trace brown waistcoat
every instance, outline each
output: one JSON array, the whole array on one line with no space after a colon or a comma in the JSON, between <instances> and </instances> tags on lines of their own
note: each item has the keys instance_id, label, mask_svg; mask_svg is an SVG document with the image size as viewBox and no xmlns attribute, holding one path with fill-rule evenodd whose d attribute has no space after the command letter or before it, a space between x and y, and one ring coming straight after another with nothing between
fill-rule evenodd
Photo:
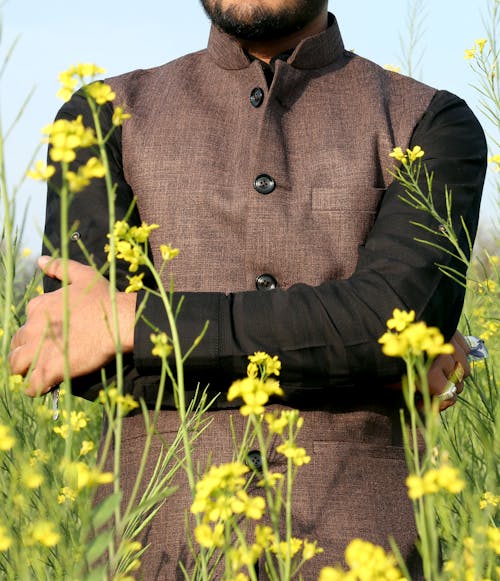
<instances>
[{"instance_id":1,"label":"brown waistcoat","mask_svg":"<svg viewBox=\"0 0 500 581\"><path fill-rule=\"evenodd\" d=\"M233 292L254 289L257 274L272 273L282 289L298 282L316 285L330 279L349 278L356 265L358 249L372 226L382 196L391 179L389 154L396 145L406 149L414 129L436 91L411 79L388 71L345 50L335 19L326 32L303 41L286 62L278 60L273 81L269 89L259 62L251 61L232 39L212 28L208 49L151 70L133 72L109 80L117 94L116 103L133 116L124 126L122 139L124 175L135 193L142 220L162 226L152 234L151 244L158 265L160 243L170 243L182 251L172 265L176 290ZM317 540L326 552L304 570L304 580L316 580L320 566L340 561L345 544L356 535L388 547L388 536L393 534L410 563L415 535L411 509L404 485L406 471L397 408L349 411L329 410L305 412L304 446L312 456L311 466L301 470L294 502L295 535ZM179 473L179 489L144 533L144 541L153 543L143 559L143 579L183 579L178 560L189 566L189 552L182 528L190 500L185 478ZM214 421L197 444L196 455L203 465L209 455L214 463L232 460L229 414L239 416L236 410L214 411ZM126 418L123 484L126 498L139 463L142 417ZM164 411L158 428L167 441L176 424L176 411ZM254 189L254 179L263 173L273 177L277 188L267 195ZM253 90L259 86L264 91L263 103L255 108L249 100ZM282 458L274 453L273 469L281 470ZM413 580L420 579L418 558ZM266 579L261 567L259 579Z\"/></svg>"},{"instance_id":2,"label":"brown waistcoat","mask_svg":"<svg viewBox=\"0 0 500 581\"><path fill-rule=\"evenodd\" d=\"M406 148L414 128L436 91L402 75L394 74L345 50L335 20L325 33L302 41L288 61L278 61L272 86L268 89L259 61L250 62L240 46L213 27L207 49L151 70L140 70L110 80L118 103L133 116L123 127L123 160L125 177L135 193L142 220L162 226L152 234L151 243L159 265L159 244L171 243L182 251L172 266L176 290L233 292L254 289L257 274L272 273L282 289L298 282L316 285L326 280L350 277L356 265L358 245L362 244L374 220L381 197L391 178L388 171L393 162L388 156L395 146ZM276 189L267 196L254 190L254 179L264 173L275 179ZM251 91L258 86L265 92L263 103L255 109L250 102Z\"/></svg>"}]
</instances>

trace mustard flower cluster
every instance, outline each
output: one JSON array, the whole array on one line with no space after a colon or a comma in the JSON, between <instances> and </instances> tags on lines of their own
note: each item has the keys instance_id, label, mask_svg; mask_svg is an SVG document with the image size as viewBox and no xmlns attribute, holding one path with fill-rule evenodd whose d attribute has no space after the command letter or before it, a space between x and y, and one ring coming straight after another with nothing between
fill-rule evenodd
<instances>
[{"instance_id":1,"label":"mustard flower cluster","mask_svg":"<svg viewBox=\"0 0 500 581\"><path fill-rule=\"evenodd\" d=\"M60 425L54 427L53 430L56 434L60 435L63 439L67 438L70 432L78 432L84 428L87 427L89 420L88 416L82 411L71 411L69 417L69 422L68 419L68 414L66 410L62 410L62 415L63 423Z\"/></svg>"},{"instance_id":2,"label":"mustard flower cluster","mask_svg":"<svg viewBox=\"0 0 500 581\"><path fill-rule=\"evenodd\" d=\"M27 545L39 543L47 547L54 547L59 541L61 537L54 523L45 520L41 520L32 524L29 528L27 541Z\"/></svg>"},{"instance_id":3,"label":"mustard flower cluster","mask_svg":"<svg viewBox=\"0 0 500 581\"><path fill-rule=\"evenodd\" d=\"M272 357L264 352L256 352L248 357L249 361L247 368L247 373L248 377L256 378L257 377L268 377L272 375L279 376L281 368L281 362L276 355Z\"/></svg>"},{"instance_id":4,"label":"mustard flower cluster","mask_svg":"<svg viewBox=\"0 0 500 581\"><path fill-rule=\"evenodd\" d=\"M58 80L61 85L61 87L56 95L65 102L70 99L74 91L79 84L83 84L93 80L97 76L105 73L105 69L91 63L78 63L78 64L71 66L65 71L60 72L58 76Z\"/></svg>"},{"instance_id":5,"label":"mustard flower cluster","mask_svg":"<svg viewBox=\"0 0 500 581\"><path fill-rule=\"evenodd\" d=\"M153 344L152 355L165 359L172 353L173 347L169 340L168 335L164 332L156 334L151 334L150 339Z\"/></svg>"},{"instance_id":6,"label":"mustard flower cluster","mask_svg":"<svg viewBox=\"0 0 500 581\"><path fill-rule=\"evenodd\" d=\"M409 475L406 480L406 484L408 488L408 496L414 500L418 499L428 494L432 494L444 490L452 494L457 494L463 490L465 486L465 482L460 476L459 470L445 463L441 467L428 470L423 476L413 475Z\"/></svg>"},{"instance_id":7,"label":"mustard flower cluster","mask_svg":"<svg viewBox=\"0 0 500 581\"><path fill-rule=\"evenodd\" d=\"M106 390L101 390L99 393L98 401L106 406L106 407L116 411L117 415L120 417L126 416L131 411L139 407L139 403L135 401L132 395L129 394L121 395L116 387L111 387ZM93 449L93 442L83 442L80 454L85 455Z\"/></svg>"},{"instance_id":8,"label":"mustard flower cluster","mask_svg":"<svg viewBox=\"0 0 500 581\"><path fill-rule=\"evenodd\" d=\"M443 571L448 574L448 581L488 581L493 581L493 578L478 577L476 566L476 561L481 560L484 556L485 551L492 551L496 556L500 555L500 530L495 526L490 526L486 527L479 527L476 531L476 539L470 536L463 538L463 562L447 561L444 564ZM500 578L500 566L497 565L495 569L495 574L494 580ZM479 559L476 558L480 555Z\"/></svg>"},{"instance_id":9,"label":"mustard flower cluster","mask_svg":"<svg viewBox=\"0 0 500 581\"><path fill-rule=\"evenodd\" d=\"M418 160L423 157L425 153L420 146L416 145L411 149L407 149L404 153L401 147L395 147L389 155L391 157L402 164L404 167L410 166Z\"/></svg>"},{"instance_id":10,"label":"mustard flower cluster","mask_svg":"<svg viewBox=\"0 0 500 581\"><path fill-rule=\"evenodd\" d=\"M90 184L91 180L95 178L103 178L106 172L103 164L97 157L92 157L83 165L79 166L76 172L71 171L67 171L65 175L70 192L76 193L81 191Z\"/></svg>"},{"instance_id":11,"label":"mustard flower cluster","mask_svg":"<svg viewBox=\"0 0 500 581\"><path fill-rule=\"evenodd\" d=\"M496 507L500 505L500 496L492 493L493 492L486 491L482 496L479 504L481 511L489 507Z\"/></svg>"},{"instance_id":12,"label":"mustard flower cluster","mask_svg":"<svg viewBox=\"0 0 500 581\"><path fill-rule=\"evenodd\" d=\"M48 143L51 147L49 155L52 161L70 163L76 159L76 150L82 148L87 148L96 144L97 142L94 130L84 126L82 114L73 120L59 119L43 128L42 133L47 136L43 141Z\"/></svg>"},{"instance_id":13,"label":"mustard flower cluster","mask_svg":"<svg viewBox=\"0 0 500 581\"><path fill-rule=\"evenodd\" d=\"M310 462L311 458L307 454L305 449L296 445L296 436L303 425L303 419L299 414L298 410L282 410L278 415L276 412L264 414L264 420L267 425L269 432L282 436L282 443L275 448L277 452L292 460L293 464L297 466L301 466ZM287 427L287 434L283 433Z\"/></svg>"},{"instance_id":14,"label":"mustard flower cluster","mask_svg":"<svg viewBox=\"0 0 500 581\"><path fill-rule=\"evenodd\" d=\"M488 41L484 38L475 40L473 47L465 50L464 58L467 60L475 59L478 55L482 55L485 47Z\"/></svg>"},{"instance_id":15,"label":"mustard flower cluster","mask_svg":"<svg viewBox=\"0 0 500 581\"><path fill-rule=\"evenodd\" d=\"M13 541L11 535L10 537L8 529L5 526L1 525L0 526L0 552L4 552L8 550L11 546Z\"/></svg>"},{"instance_id":16,"label":"mustard flower cluster","mask_svg":"<svg viewBox=\"0 0 500 581\"><path fill-rule=\"evenodd\" d=\"M116 258L121 259L129 263L129 271L133 273L137 271L140 266L146 263L147 246L147 242L151 232L160 226L156 224L149 225L144 222L139 226L134 226L130 227L125 221L120 220L115 222L112 233L107 235L109 239L113 239L114 245L114 250ZM137 288L142 278L134 280L127 288L125 292L136 292L131 289ZM108 261L111 262L113 258L110 245L106 243L105 250L108 254Z\"/></svg>"},{"instance_id":17,"label":"mustard flower cluster","mask_svg":"<svg viewBox=\"0 0 500 581\"><path fill-rule=\"evenodd\" d=\"M61 467L66 487L72 491L79 492L86 488L92 488L113 482L114 476L112 472L102 472L96 467L90 467L87 463L80 461L74 462L62 462Z\"/></svg>"},{"instance_id":18,"label":"mustard flower cluster","mask_svg":"<svg viewBox=\"0 0 500 581\"><path fill-rule=\"evenodd\" d=\"M383 345L382 349L383 353L391 357L404 357L412 355L417 356L425 354L431 357L435 357L441 354L450 354L454 352L454 348L451 344L445 343L442 335L437 327L427 327L426 322L414 322L415 314L413 311L407 312L396 309L393 312L393 316L388 322L388 331L382 335L378 342Z\"/></svg>"},{"instance_id":19,"label":"mustard flower cluster","mask_svg":"<svg viewBox=\"0 0 500 581\"><path fill-rule=\"evenodd\" d=\"M406 581L406 579L402 574L396 565L396 560L391 554L387 554L382 547L360 539L355 539L350 542L345 551L345 560L350 570L346 571L339 567L326 567L321 570L318 581Z\"/></svg>"},{"instance_id":20,"label":"mustard flower cluster","mask_svg":"<svg viewBox=\"0 0 500 581\"><path fill-rule=\"evenodd\" d=\"M0 451L4 451L3 452L11 450L14 446L16 442L15 437L11 435L10 427L2 424L0 424Z\"/></svg>"},{"instance_id":21,"label":"mustard flower cluster","mask_svg":"<svg viewBox=\"0 0 500 581\"><path fill-rule=\"evenodd\" d=\"M259 520L262 516L266 503L262 497L249 497L244 488L246 481L245 474L249 472L249 468L238 461L217 466L212 466L204 477L197 483L195 497L191 509L192 514L204 514L203 523L224 521L235 515L244 514L248 519Z\"/></svg>"},{"instance_id":22,"label":"mustard flower cluster","mask_svg":"<svg viewBox=\"0 0 500 581\"><path fill-rule=\"evenodd\" d=\"M247 377L241 380L237 380L230 386L227 396L228 402L242 397L244 404L240 409L240 413L245 416L252 414L259 415L266 411L264 406L268 403L270 396L283 396L284 393L276 379L269 377L271 375L279 375L281 367L281 363L276 356L272 357L263 352L257 352L248 358L250 362L247 367Z\"/></svg>"}]
</instances>

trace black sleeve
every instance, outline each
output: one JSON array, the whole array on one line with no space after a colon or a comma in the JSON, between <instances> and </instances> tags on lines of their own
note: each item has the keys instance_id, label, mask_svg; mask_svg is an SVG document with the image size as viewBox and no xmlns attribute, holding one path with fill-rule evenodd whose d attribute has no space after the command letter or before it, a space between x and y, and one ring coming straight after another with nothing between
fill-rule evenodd
<instances>
[{"instance_id":1,"label":"black sleeve","mask_svg":"<svg viewBox=\"0 0 500 581\"><path fill-rule=\"evenodd\" d=\"M378 339L386 329L386 322L395 307L416 311L417 318L440 328L448 340L456 329L464 297L464 289L440 271L436 264L449 265L464 273L465 265L456 263L445 252L416 241L416 237L434 239L432 235L410 223L417 222L437 231L439 226L430 216L407 205L400 199L404 192L395 181L386 189L376 222L360 251L356 270L348 280L330 280L316 287L298 284L287 290L242 292L233 294L211 293L180 293L175 295L176 302L182 294L185 298L177 323L181 340L186 348L199 333L205 321L210 321L207 334L186 363L187 371L202 379L206 376L218 379L221 390L234 378L244 375L248 354L261 350L278 355L283 363L282 384L290 391L319 388L335 388L388 382L402 377L402 361L382 355ZM454 226L462 246L467 251L466 236L459 219L463 217L471 236L475 236L486 165L486 145L483 132L477 120L464 101L449 93L442 91L437 93L412 135L410 147L420 145L426 153L423 162L434 175L433 192L435 203L441 214L445 214L444 191L446 185L452 190ZM136 328L134 358L139 373L149 374L158 366L158 360L151 355L150 327L142 320ZM155 297L149 297L144 315L159 328L169 329L161 307Z\"/></svg>"},{"instance_id":2,"label":"black sleeve","mask_svg":"<svg viewBox=\"0 0 500 581\"><path fill-rule=\"evenodd\" d=\"M70 229L69 236L69 244L70 258L88 265L88 261L81 246L85 248L99 269L108 262L104 248L108 241L109 221L108 198L104 179L93 179L90 185L78 193L71 195L68 220ZM116 220L122 219L131 211L128 220L129 224L139 224L140 220L137 209L134 204L133 192L124 178L121 153L121 127L116 127L106 145L106 150L109 161L112 181L116 186L115 203ZM50 159L50 149L47 163L56 167L56 175L50 180L47 196L46 215L43 245L43 253L59 255L61 246L60 220L61 216L61 166ZM55 119L75 120L81 114L84 126L94 128L93 118L84 93L79 90L60 110ZM80 166L85 164L89 158L100 155L96 147L76 149L77 158L70 165L70 169L74 171ZM112 127L113 106L110 102L100 108L100 123L105 136ZM128 264L122 261L117 261L117 286L121 291L127 286ZM59 288L60 283L54 279L47 278L43 281L46 292Z\"/></svg>"}]
</instances>

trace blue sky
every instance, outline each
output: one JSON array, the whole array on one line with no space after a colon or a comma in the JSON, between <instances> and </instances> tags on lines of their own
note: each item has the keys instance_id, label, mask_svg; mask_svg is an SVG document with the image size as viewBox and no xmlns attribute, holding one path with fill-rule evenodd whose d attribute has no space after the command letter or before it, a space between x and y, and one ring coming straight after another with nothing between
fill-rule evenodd
<instances>
[{"instance_id":1,"label":"blue sky","mask_svg":"<svg viewBox=\"0 0 500 581\"><path fill-rule=\"evenodd\" d=\"M138 2L118 2L114 0L86 0L77 4L66 0L8 0L1 11L3 32L0 51L3 58L15 38L20 37L0 87L0 107L4 131L9 126L30 90L34 88L34 95L6 145L6 157L9 183L17 184L40 140L40 128L52 120L61 103L56 97L58 72L77 62L94 62L105 68L110 76L133 69L156 66L186 53L204 48L208 37L209 25L198 0L142 0ZM483 18L487 13L488 0L419 0L418 5L419 14L424 18L424 34L416 52L423 52L420 79L437 88L450 90L465 98L478 115L477 95L469 85L475 81L463 51L472 46L475 39L485 36ZM330 0L330 9L338 18L346 47L380 64L401 64L400 38L406 34L406 14L413 0ZM29 204L24 240L37 253L44 216L44 189L32 182L26 182L19 192L18 213L23 205ZM487 190L482 219L483 228L488 228L487 216L492 213L495 203L490 186ZM40 151L37 157L44 157L46 152Z\"/></svg>"}]
</instances>

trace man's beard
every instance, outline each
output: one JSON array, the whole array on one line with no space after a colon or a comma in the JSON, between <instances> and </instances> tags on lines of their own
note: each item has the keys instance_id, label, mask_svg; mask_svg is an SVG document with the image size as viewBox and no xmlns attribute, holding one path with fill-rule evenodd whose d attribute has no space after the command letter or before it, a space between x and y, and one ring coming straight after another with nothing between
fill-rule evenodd
<instances>
[{"instance_id":1,"label":"man's beard","mask_svg":"<svg viewBox=\"0 0 500 581\"><path fill-rule=\"evenodd\" d=\"M215 26L234 37L242 40L265 41L279 39L294 33L302 29L319 15L327 2L327 0L296 0L284 2L282 7L275 10L260 6L254 6L245 10L238 6L232 5L227 8L222 8L222 0L201 0L204 9L210 19Z\"/></svg>"}]
</instances>

